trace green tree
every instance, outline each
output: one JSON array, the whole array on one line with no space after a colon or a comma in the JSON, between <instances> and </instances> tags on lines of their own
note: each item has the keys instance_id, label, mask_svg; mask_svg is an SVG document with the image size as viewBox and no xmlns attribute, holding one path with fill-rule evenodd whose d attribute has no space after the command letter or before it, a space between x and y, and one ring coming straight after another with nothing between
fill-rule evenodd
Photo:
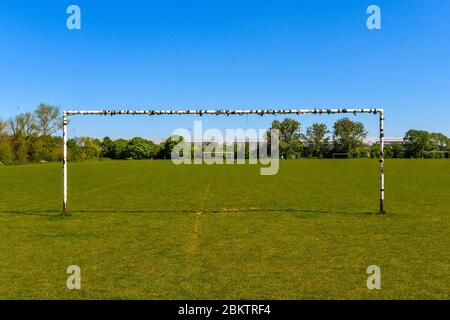
<instances>
[{"instance_id":1,"label":"green tree","mask_svg":"<svg viewBox=\"0 0 450 320\"><path fill-rule=\"evenodd\" d=\"M432 145L433 150L438 151L443 151L447 150L449 142L449 138L445 135L441 133L431 133L430 136L431 140L433 147Z\"/></svg>"},{"instance_id":2,"label":"green tree","mask_svg":"<svg viewBox=\"0 0 450 320\"><path fill-rule=\"evenodd\" d=\"M325 124L314 123L309 127L308 127L306 132L305 139L307 147L307 151L308 155L315 157L323 157L326 146L327 147L329 140L326 136L329 132Z\"/></svg>"},{"instance_id":3,"label":"green tree","mask_svg":"<svg viewBox=\"0 0 450 320\"><path fill-rule=\"evenodd\" d=\"M171 159L171 154L174 147L178 144L182 142L183 142L184 138L181 136L170 136L164 143L163 142L159 148L159 153L158 157L162 159Z\"/></svg>"},{"instance_id":4,"label":"green tree","mask_svg":"<svg viewBox=\"0 0 450 320\"><path fill-rule=\"evenodd\" d=\"M11 145L10 137L7 134L7 123L4 121L0 119L0 162L4 163L5 162L7 163L13 161L14 155L13 156L13 151Z\"/></svg>"},{"instance_id":5,"label":"green tree","mask_svg":"<svg viewBox=\"0 0 450 320\"><path fill-rule=\"evenodd\" d=\"M8 163L13 161L14 159L14 155L13 150L11 146L11 144L8 138L9 137L4 136L2 137L0 137L0 162L4 163Z\"/></svg>"},{"instance_id":6,"label":"green tree","mask_svg":"<svg viewBox=\"0 0 450 320\"><path fill-rule=\"evenodd\" d=\"M377 143L375 143L370 146L370 157L376 159L380 157L380 145Z\"/></svg>"},{"instance_id":7,"label":"green tree","mask_svg":"<svg viewBox=\"0 0 450 320\"><path fill-rule=\"evenodd\" d=\"M433 144L430 133L426 131L421 130L417 130L411 129L406 134L404 138L404 142L405 156L411 158L419 158L423 157L425 151L431 151L433 148Z\"/></svg>"},{"instance_id":8,"label":"green tree","mask_svg":"<svg viewBox=\"0 0 450 320\"><path fill-rule=\"evenodd\" d=\"M283 159L298 158L300 157L304 147L302 140L301 131L300 132L301 126L299 122L293 119L286 118L281 122L277 120L272 122L271 129L279 129L279 154ZM270 130L266 132L266 137L269 145L270 145L271 139Z\"/></svg>"},{"instance_id":9,"label":"green tree","mask_svg":"<svg viewBox=\"0 0 450 320\"><path fill-rule=\"evenodd\" d=\"M384 148L384 154L385 158L403 158L404 156L404 148L402 143L393 143L395 144L385 145ZM379 158L380 154L380 146L377 142L371 146L370 150L370 154L371 158Z\"/></svg>"},{"instance_id":10,"label":"green tree","mask_svg":"<svg viewBox=\"0 0 450 320\"><path fill-rule=\"evenodd\" d=\"M364 125L360 122L355 122L347 118L342 118L335 122L333 128L333 138L334 148L336 152L349 153L355 155L357 149L363 146L363 142L367 135Z\"/></svg>"},{"instance_id":11,"label":"green tree","mask_svg":"<svg viewBox=\"0 0 450 320\"><path fill-rule=\"evenodd\" d=\"M115 157L115 150L114 143L109 137L105 137L101 143L101 157L106 158L114 159Z\"/></svg>"},{"instance_id":12,"label":"green tree","mask_svg":"<svg viewBox=\"0 0 450 320\"><path fill-rule=\"evenodd\" d=\"M149 159L150 157L150 151L151 147L149 141L139 137L135 137L129 141L128 142L125 148L125 154L127 158L138 159Z\"/></svg>"},{"instance_id":13,"label":"green tree","mask_svg":"<svg viewBox=\"0 0 450 320\"><path fill-rule=\"evenodd\" d=\"M44 139L44 136L33 135L29 138L28 143L28 157L29 161L35 161L33 162L44 161L51 161L50 157L49 150L46 149L45 144L48 143L49 139L48 137Z\"/></svg>"},{"instance_id":14,"label":"green tree","mask_svg":"<svg viewBox=\"0 0 450 320\"><path fill-rule=\"evenodd\" d=\"M356 148L353 152L352 157L359 158L367 158L371 157L371 148L366 147L366 146Z\"/></svg>"},{"instance_id":15,"label":"green tree","mask_svg":"<svg viewBox=\"0 0 450 320\"><path fill-rule=\"evenodd\" d=\"M81 148L78 139L74 138L73 139L69 139L67 142L68 156L69 161L73 161L80 160L81 158Z\"/></svg>"},{"instance_id":16,"label":"green tree","mask_svg":"<svg viewBox=\"0 0 450 320\"><path fill-rule=\"evenodd\" d=\"M399 143L395 143L390 146L392 159L393 158L403 158L405 154L404 149L404 148L403 144Z\"/></svg>"},{"instance_id":17,"label":"green tree","mask_svg":"<svg viewBox=\"0 0 450 320\"><path fill-rule=\"evenodd\" d=\"M124 139L118 139L113 142L113 159L125 159L126 157L125 150L128 143L128 141Z\"/></svg>"},{"instance_id":18,"label":"green tree","mask_svg":"<svg viewBox=\"0 0 450 320\"><path fill-rule=\"evenodd\" d=\"M89 160L98 159L101 151L100 146L100 142L98 139L94 139L89 137L81 137L79 138L69 139L67 144L68 150L69 160Z\"/></svg>"},{"instance_id":19,"label":"green tree","mask_svg":"<svg viewBox=\"0 0 450 320\"><path fill-rule=\"evenodd\" d=\"M91 138L92 137L81 137L80 140L82 148L82 150L83 158L91 160L92 159L99 159L101 150L100 144L101 146L101 144L100 140Z\"/></svg>"},{"instance_id":20,"label":"green tree","mask_svg":"<svg viewBox=\"0 0 450 320\"><path fill-rule=\"evenodd\" d=\"M49 142L51 146L51 148L49 151L49 160L52 161L62 161L63 159L63 138L59 136L51 136L50 139L51 141Z\"/></svg>"},{"instance_id":21,"label":"green tree","mask_svg":"<svg viewBox=\"0 0 450 320\"><path fill-rule=\"evenodd\" d=\"M160 146L154 143L153 141L149 141L150 148L149 153L149 157L150 159L154 159L158 158L158 157L160 150Z\"/></svg>"}]
</instances>

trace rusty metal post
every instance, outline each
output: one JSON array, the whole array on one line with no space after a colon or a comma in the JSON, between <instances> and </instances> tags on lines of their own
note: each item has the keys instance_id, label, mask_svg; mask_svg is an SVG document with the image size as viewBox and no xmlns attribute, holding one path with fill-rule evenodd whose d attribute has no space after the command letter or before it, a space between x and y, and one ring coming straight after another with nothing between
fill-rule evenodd
<instances>
[{"instance_id":1,"label":"rusty metal post","mask_svg":"<svg viewBox=\"0 0 450 320\"><path fill-rule=\"evenodd\" d=\"M384 110L379 111L380 119L380 213L385 213L384 198L384 187L385 189L384 180Z\"/></svg>"},{"instance_id":2,"label":"rusty metal post","mask_svg":"<svg viewBox=\"0 0 450 320\"><path fill-rule=\"evenodd\" d=\"M67 114L68 113L64 112L63 117L63 142L64 146L63 161L63 186L64 184L63 191L63 214L67 213L68 189L68 185L67 180L68 180L67 173L67 150L68 130L67 132L68 120Z\"/></svg>"}]
</instances>

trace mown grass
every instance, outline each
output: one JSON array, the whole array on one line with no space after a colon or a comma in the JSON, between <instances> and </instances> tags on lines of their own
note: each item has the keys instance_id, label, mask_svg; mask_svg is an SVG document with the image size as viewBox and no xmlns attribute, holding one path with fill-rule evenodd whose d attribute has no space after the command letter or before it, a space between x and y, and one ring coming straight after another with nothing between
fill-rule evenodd
<instances>
[{"instance_id":1,"label":"mown grass","mask_svg":"<svg viewBox=\"0 0 450 320\"><path fill-rule=\"evenodd\" d=\"M61 166L56 164L0 167L0 299L323 299L450 299L450 277L449 241L450 237L450 162L443 160L388 160L386 164L386 215L378 215L378 162L371 160L300 160L282 162L279 174L274 176L259 176L259 167L250 165L220 166L176 166L168 161L91 162L70 164L70 216L60 217L62 186ZM82 268L82 291L66 290L66 267L75 264ZM366 286L366 267L373 264L380 265L382 273L382 290L368 290Z\"/></svg>"}]
</instances>

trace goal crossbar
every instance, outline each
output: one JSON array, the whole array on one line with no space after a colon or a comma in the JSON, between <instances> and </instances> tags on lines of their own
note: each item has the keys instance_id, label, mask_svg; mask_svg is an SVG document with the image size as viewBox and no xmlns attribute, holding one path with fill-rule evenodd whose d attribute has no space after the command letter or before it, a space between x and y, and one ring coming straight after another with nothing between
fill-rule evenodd
<instances>
[{"instance_id":1,"label":"goal crossbar","mask_svg":"<svg viewBox=\"0 0 450 320\"><path fill-rule=\"evenodd\" d=\"M187 110L149 110L145 109L123 110L69 110L64 112L65 116L82 115L161 115L246 115L250 114L259 115L296 114L329 114L352 113L354 114L359 113L371 113L376 114L384 111L381 109L366 109L368 108L357 109L353 108L349 109L344 108L336 109L316 109L246 109L242 110L226 109L209 109Z\"/></svg>"},{"instance_id":2,"label":"goal crossbar","mask_svg":"<svg viewBox=\"0 0 450 320\"><path fill-rule=\"evenodd\" d=\"M196 116L211 115L258 115L262 116L267 115L286 115L291 114L296 115L319 114L352 114L365 113L379 115L379 135L380 151L379 155L380 169L380 212L384 213L385 210L384 205L384 109L374 108L316 108L312 109L244 109L240 110L226 109L180 110L151 110L141 109L119 110L68 110L63 112L63 142L64 146L63 165L63 213L66 213L68 209L68 191L67 176L68 152L67 148L68 136L68 116L81 116L98 115L102 116L129 115L147 115L151 116L166 115L192 115Z\"/></svg>"}]
</instances>

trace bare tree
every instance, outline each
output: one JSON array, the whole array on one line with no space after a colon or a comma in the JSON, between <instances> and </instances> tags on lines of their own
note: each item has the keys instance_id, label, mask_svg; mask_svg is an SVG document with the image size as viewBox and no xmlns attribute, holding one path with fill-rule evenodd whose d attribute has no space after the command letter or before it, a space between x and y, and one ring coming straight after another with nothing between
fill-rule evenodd
<instances>
[{"instance_id":1,"label":"bare tree","mask_svg":"<svg viewBox=\"0 0 450 320\"><path fill-rule=\"evenodd\" d=\"M9 126L12 133L12 145L14 152L15 160L21 162L25 162L29 160L29 154L31 137L35 133L36 129L34 116L30 113L22 113L13 118L9 120Z\"/></svg>"},{"instance_id":2,"label":"bare tree","mask_svg":"<svg viewBox=\"0 0 450 320\"><path fill-rule=\"evenodd\" d=\"M34 116L30 113L29 112L27 113L23 113L16 116L16 117L9 120L9 125L14 137L19 138L17 137L22 137L28 140L36 130L35 120Z\"/></svg>"},{"instance_id":3,"label":"bare tree","mask_svg":"<svg viewBox=\"0 0 450 320\"><path fill-rule=\"evenodd\" d=\"M34 113L36 120L36 128L40 134L42 134L44 137L52 135L61 127L62 121L60 114L60 109L59 107L41 103L36 109Z\"/></svg>"},{"instance_id":4,"label":"bare tree","mask_svg":"<svg viewBox=\"0 0 450 320\"><path fill-rule=\"evenodd\" d=\"M1 119L0 120L0 135L4 134L6 131L7 127L7 123Z\"/></svg>"}]
</instances>

